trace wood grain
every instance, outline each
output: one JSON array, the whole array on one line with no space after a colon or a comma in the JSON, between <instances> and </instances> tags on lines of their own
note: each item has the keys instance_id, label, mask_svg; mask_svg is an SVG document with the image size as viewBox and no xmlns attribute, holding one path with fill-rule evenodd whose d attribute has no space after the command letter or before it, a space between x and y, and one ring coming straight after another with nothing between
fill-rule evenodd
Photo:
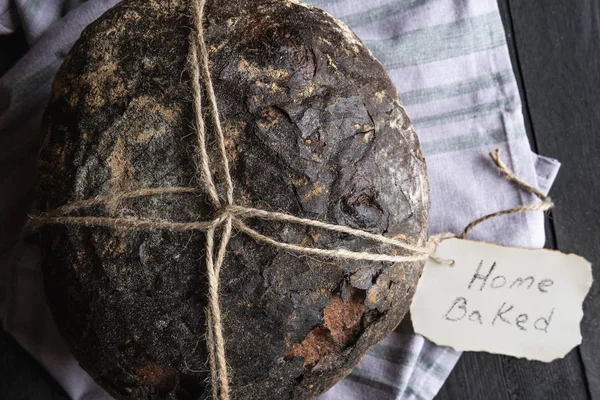
<instances>
[{"instance_id":1,"label":"wood grain","mask_svg":"<svg viewBox=\"0 0 600 400\"><path fill-rule=\"evenodd\" d=\"M436 399L464 399L509 400L506 381L503 375L503 369L502 360L500 356L484 353L465 352L461 357L455 368L446 382L436 397Z\"/></svg>"}]
</instances>

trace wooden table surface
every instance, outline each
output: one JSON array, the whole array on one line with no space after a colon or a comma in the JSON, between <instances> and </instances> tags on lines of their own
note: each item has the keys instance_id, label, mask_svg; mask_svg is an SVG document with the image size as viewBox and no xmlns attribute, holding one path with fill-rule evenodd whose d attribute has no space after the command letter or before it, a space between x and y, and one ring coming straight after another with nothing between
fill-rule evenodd
<instances>
[{"instance_id":1,"label":"wooden table surface","mask_svg":"<svg viewBox=\"0 0 600 400\"><path fill-rule=\"evenodd\" d=\"M540 154L558 159L563 165L551 193L556 205L547 222L547 247L580 254L593 263L595 282L584 306L585 315L582 324L583 343L564 358L550 363L544 363L482 353L464 353L436 400L487 399L600 399L600 267L600 112L600 0L498 0L506 31L513 64L521 92L527 129L533 150ZM0 334L0 400L59 400L68 399L58 384L3 330ZM13 50L22 46L23 38L18 35L0 38L0 75L21 55Z\"/></svg>"}]
</instances>

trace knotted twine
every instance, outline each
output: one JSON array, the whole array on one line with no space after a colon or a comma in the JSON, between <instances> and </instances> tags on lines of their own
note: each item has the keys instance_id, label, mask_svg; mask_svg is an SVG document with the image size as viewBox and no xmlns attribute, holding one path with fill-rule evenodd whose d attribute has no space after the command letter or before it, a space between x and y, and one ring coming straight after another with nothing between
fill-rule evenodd
<instances>
[{"instance_id":1,"label":"knotted twine","mask_svg":"<svg viewBox=\"0 0 600 400\"><path fill-rule=\"evenodd\" d=\"M29 225L35 228L51 224L77 225L92 227L106 227L116 229L190 231L203 231L206 235L206 253L205 258L208 286L207 332L206 338L210 365L212 396L216 399L229 400L230 392L222 325L219 294L219 277L233 227L258 241L281 249L303 254L342 259L389 262L393 263L422 261L431 258L441 263L452 264L452 260L440 260L433 255L440 241L452 237L465 238L470 231L482 222L499 216L527 211L545 211L553 207L551 200L537 189L518 179L500 159L500 149L491 152L490 156L504 177L526 191L532 193L543 201L539 204L522 206L489 214L470 223L460 235L445 233L433 236L423 245L415 245L396 238L391 238L357 229L294 216L289 214L235 205L232 178L230 172L217 102L209 69L208 54L204 38L203 17L206 0L191 0L194 30L190 37L189 69L191 76L195 129L200 167L200 176L203 187L152 187L107 195L70 203L47 213L31 217ZM122 200L166 194L207 194L216 212L216 218L206 221L180 222L132 217L97 217L91 216L75 217L68 214L95 206L104 206L111 211ZM312 248L278 241L253 230L242 221L246 218L255 218L285 222L318 228L366 239L402 249L411 255L401 255L351 251L343 248L329 249ZM203 116L201 77L205 86L225 180L226 192L224 197L218 193L210 168L210 161L206 146L206 128ZM215 247L215 231L222 228L220 244Z\"/></svg>"}]
</instances>

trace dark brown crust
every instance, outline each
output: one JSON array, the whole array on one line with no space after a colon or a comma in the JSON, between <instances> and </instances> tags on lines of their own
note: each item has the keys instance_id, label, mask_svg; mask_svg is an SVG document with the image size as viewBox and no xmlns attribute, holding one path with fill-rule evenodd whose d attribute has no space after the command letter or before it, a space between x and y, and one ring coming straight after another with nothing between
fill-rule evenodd
<instances>
[{"instance_id":1,"label":"dark brown crust","mask_svg":"<svg viewBox=\"0 0 600 400\"><path fill-rule=\"evenodd\" d=\"M237 203L342 224L416 242L426 238L429 199L426 172L416 136L385 70L351 32L321 10L285 1L209 1L205 26L213 79L224 126ZM45 117L45 137L40 166L40 196L43 210L114 191L135 189L143 186L198 185L195 139L191 127L191 99L186 61L190 28L187 0L125 0L86 29L58 73ZM205 305L204 238L202 233L120 232L102 228L51 226L42 231L46 293L57 324L81 364L97 382L118 399L191 399L206 395ZM391 332L406 312L423 263L396 264L323 260L286 253L236 233L230 244L221 279L224 331L234 399L307 398L316 396L350 371L368 349ZM209 219L212 212L205 199L187 195L128 200L109 213L181 221ZM306 227L257 220L248 222L256 229L281 241L332 248L377 251L377 247L367 242ZM224 181L218 165L214 170L218 182ZM102 208L91 210L94 215L108 215Z\"/></svg>"}]
</instances>

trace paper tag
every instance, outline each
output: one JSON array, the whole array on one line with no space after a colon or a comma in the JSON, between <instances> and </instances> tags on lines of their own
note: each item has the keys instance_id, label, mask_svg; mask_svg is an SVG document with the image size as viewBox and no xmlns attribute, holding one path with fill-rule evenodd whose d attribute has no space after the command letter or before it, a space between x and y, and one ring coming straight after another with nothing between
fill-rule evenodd
<instances>
[{"instance_id":1,"label":"paper tag","mask_svg":"<svg viewBox=\"0 0 600 400\"><path fill-rule=\"evenodd\" d=\"M549 250L535 250L506 247L484 242L454 239L441 241L435 256L456 261L453 268L428 259L411 306L411 317L415 331L440 345L450 346L459 351L483 351L520 357L548 362L564 356L574 347L581 343L580 322L583 316L582 303L592 284L591 264L580 256Z\"/></svg>"}]
</instances>

